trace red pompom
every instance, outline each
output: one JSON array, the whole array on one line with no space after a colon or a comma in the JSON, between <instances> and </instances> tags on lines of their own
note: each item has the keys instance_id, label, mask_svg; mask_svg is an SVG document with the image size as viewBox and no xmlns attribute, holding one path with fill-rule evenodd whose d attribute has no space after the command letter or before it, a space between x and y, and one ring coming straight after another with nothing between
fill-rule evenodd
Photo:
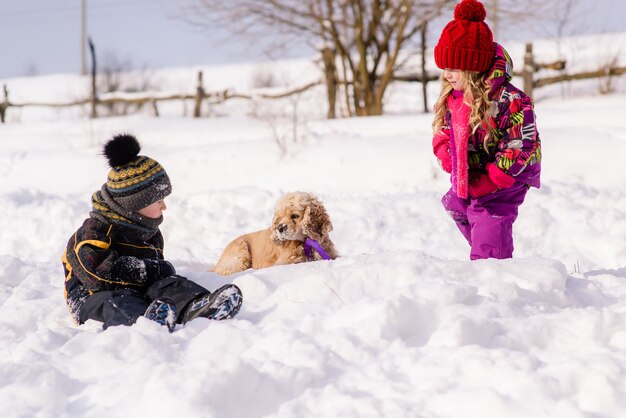
<instances>
[{"instance_id":1,"label":"red pompom","mask_svg":"<svg viewBox=\"0 0 626 418\"><path fill-rule=\"evenodd\" d=\"M455 6L454 16L455 20L466 20L476 22L481 22L485 20L486 16L486 11L483 4L476 0L464 0L460 3Z\"/></svg>"}]
</instances>

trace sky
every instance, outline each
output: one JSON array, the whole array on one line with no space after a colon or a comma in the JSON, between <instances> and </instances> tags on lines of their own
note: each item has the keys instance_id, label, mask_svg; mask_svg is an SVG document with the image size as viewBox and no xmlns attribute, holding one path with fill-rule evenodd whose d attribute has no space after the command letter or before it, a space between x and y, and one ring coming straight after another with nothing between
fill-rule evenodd
<instances>
[{"instance_id":1,"label":"sky","mask_svg":"<svg viewBox=\"0 0 626 418\"><path fill-rule=\"evenodd\" d=\"M283 50L270 57L259 42L243 41L229 37L225 28L201 29L174 17L184 12L182 1L148 0L87 0L88 15L87 20L88 33L95 44L98 60L105 56L129 62L133 68L150 68L188 66L219 63L246 62L313 54L310 49L301 47ZM0 0L0 54L0 77L5 77L57 73L80 72L80 0ZM585 23L579 26L584 32L611 31L626 31L626 3L622 0L578 0L583 16L577 16Z\"/></svg>"}]
</instances>

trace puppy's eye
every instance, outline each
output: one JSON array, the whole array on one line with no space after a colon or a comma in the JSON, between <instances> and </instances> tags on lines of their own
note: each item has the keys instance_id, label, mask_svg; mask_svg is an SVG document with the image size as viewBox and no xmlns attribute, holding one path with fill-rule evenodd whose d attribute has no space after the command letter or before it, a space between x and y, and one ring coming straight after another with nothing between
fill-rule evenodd
<instances>
[{"instance_id":1,"label":"puppy's eye","mask_svg":"<svg viewBox=\"0 0 626 418\"><path fill-rule=\"evenodd\" d=\"M295 220L299 218L300 216L297 214L292 214L291 217L292 220Z\"/></svg>"}]
</instances>

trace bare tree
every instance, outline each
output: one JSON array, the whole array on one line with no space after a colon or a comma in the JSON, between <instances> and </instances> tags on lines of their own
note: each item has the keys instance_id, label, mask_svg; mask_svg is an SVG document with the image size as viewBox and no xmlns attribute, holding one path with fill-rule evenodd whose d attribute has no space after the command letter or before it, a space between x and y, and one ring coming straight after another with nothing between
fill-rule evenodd
<instances>
[{"instance_id":1,"label":"bare tree","mask_svg":"<svg viewBox=\"0 0 626 418\"><path fill-rule=\"evenodd\" d=\"M521 2L517 0L483 0L487 13L487 19L496 41L513 37L520 38L520 31L524 31L528 40L534 35L540 35L545 37L562 36L566 34L567 30L580 15L580 0L526 0Z\"/></svg>"},{"instance_id":2,"label":"bare tree","mask_svg":"<svg viewBox=\"0 0 626 418\"><path fill-rule=\"evenodd\" d=\"M616 92L615 81L615 76L611 74L611 69L618 67L619 63L619 57L622 55L618 53L616 55L610 56L606 58L606 62L601 68L601 70L604 70L606 74L598 79L598 83L599 93L604 95Z\"/></svg>"},{"instance_id":3,"label":"bare tree","mask_svg":"<svg viewBox=\"0 0 626 418\"><path fill-rule=\"evenodd\" d=\"M358 116L383 114L383 101L388 85L403 62L400 52L421 30L426 23L441 13L444 8L453 4L457 0L228 0L187 0L188 8L184 19L204 27L227 27L236 35L274 36L291 37L304 42L325 54L323 58L324 70L333 72L326 75L328 91L329 103L334 106L338 85L342 82L348 114ZM329 105L329 116L335 115ZM344 79L337 83L339 73Z\"/></svg>"},{"instance_id":4,"label":"bare tree","mask_svg":"<svg viewBox=\"0 0 626 418\"><path fill-rule=\"evenodd\" d=\"M148 91L154 88L153 82L151 81L150 76L145 67L140 70L133 70L133 63L128 59L122 59L115 53L109 52L104 55L98 77L98 84L97 89L100 94L106 93L123 92L131 93ZM132 112L139 111L144 103L135 104L129 103L111 103L106 106L108 116L122 115L126 115Z\"/></svg>"},{"instance_id":5,"label":"bare tree","mask_svg":"<svg viewBox=\"0 0 626 418\"><path fill-rule=\"evenodd\" d=\"M517 34L520 30L525 28L533 31L534 23L539 22L547 4L559 0L527 0L522 2L515 0L485 0L484 3L487 13L487 19L493 34L495 42L496 41L508 38L513 34Z\"/></svg>"},{"instance_id":6,"label":"bare tree","mask_svg":"<svg viewBox=\"0 0 626 418\"><path fill-rule=\"evenodd\" d=\"M565 0L557 7L553 7L550 14L556 23L554 32L557 54L558 59L564 59L563 44L562 46L563 37L567 35L569 28L575 20L575 14L579 1L577 0ZM566 90L569 86L569 82L560 84L562 97L566 95ZM562 74L565 74L565 67L562 71ZM575 50L571 52L575 54Z\"/></svg>"}]
</instances>

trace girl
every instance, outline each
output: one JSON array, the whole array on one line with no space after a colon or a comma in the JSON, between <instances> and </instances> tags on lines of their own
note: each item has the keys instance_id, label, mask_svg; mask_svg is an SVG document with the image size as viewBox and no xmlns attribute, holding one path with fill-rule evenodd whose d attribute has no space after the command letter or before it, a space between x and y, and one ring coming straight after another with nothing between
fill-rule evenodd
<instances>
[{"instance_id":1,"label":"girl","mask_svg":"<svg viewBox=\"0 0 626 418\"><path fill-rule=\"evenodd\" d=\"M471 260L487 258L511 258L513 252L512 225L530 186L540 187L540 139L536 128L532 100L510 83L512 72L512 61L503 47L493 41L491 30L484 21L486 14L484 6L478 0L464 0L455 7L454 20L446 25L434 50L435 62L444 72L441 78L441 92L435 107L433 150L443 170L451 174L452 188L442 197L442 203L470 245Z\"/></svg>"}]
</instances>

